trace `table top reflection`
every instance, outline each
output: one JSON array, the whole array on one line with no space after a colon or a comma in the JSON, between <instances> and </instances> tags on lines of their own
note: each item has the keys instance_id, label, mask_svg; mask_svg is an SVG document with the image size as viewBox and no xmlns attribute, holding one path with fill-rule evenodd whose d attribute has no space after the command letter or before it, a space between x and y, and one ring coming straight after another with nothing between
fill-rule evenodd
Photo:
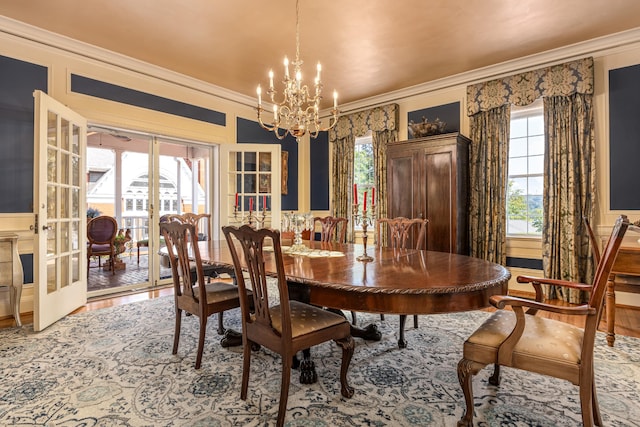
<instances>
[{"instance_id":1,"label":"table top reflection","mask_svg":"<svg viewBox=\"0 0 640 427\"><path fill-rule=\"evenodd\" d=\"M336 309L394 314L429 314L473 310L488 306L490 295L506 294L510 272L500 265L469 256L440 252L409 249L403 250L368 245L366 253L374 258L369 262L360 262L356 258L364 253L363 244L346 244L306 241L305 245L314 251L310 255L288 254L283 245L283 256L285 272L288 282L306 285L309 289L309 303ZM199 247L203 262L232 272L233 263L226 241L199 241ZM274 258L268 251L265 257L267 271L276 273Z\"/></svg>"}]
</instances>

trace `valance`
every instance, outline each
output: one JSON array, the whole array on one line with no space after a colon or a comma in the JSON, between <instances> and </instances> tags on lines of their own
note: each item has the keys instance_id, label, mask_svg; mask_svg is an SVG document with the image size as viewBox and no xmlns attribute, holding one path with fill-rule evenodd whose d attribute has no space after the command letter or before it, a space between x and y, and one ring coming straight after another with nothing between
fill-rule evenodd
<instances>
[{"instance_id":1,"label":"valance","mask_svg":"<svg viewBox=\"0 0 640 427\"><path fill-rule=\"evenodd\" d=\"M399 111L398 104L390 104L379 107L346 115L340 116L335 127L329 131L329 138L331 143L351 135L358 137L364 136L370 130L374 132L378 132L386 130L397 130Z\"/></svg>"},{"instance_id":2,"label":"valance","mask_svg":"<svg viewBox=\"0 0 640 427\"><path fill-rule=\"evenodd\" d=\"M594 58L590 57L574 61L473 85L467 86L467 115L471 116L481 111L487 111L509 103L519 106L526 106L541 97L560 96L569 96L575 93L588 94L594 94Z\"/></svg>"}]
</instances>

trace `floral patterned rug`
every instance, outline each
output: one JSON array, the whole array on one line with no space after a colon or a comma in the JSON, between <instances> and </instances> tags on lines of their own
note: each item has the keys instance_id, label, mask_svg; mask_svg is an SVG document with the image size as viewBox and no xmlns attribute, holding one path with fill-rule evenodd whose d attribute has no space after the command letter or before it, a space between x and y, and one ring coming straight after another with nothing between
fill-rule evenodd
<instances>
[{"instance_id":1,"label":"floral patterned rug","mask_svg":"<svg viewBox=\"0 0 640 427\"><path fill-rule=\"evenodd\" d=\"M172 296L69 316L40 333L33 333L31 325L0 330L0 426L269 426L275 424L280 386L281 360L265 349L253 354L248 397L245 402L239 399L242 359L241 347L227 349L220 347L215 316L209 322L206 345L201 370L194 370L197 335L197 319L192 316L184 318L178 354L172 356L174 313ZM360 324L377 323L384 336L380 342L368 342L358 339L349 372L350 384L357 390L351 399L342 398L339 389L340 348L332 342L311 349L319 379L314 385L300 385L297 371L292 372L286 424L292 426L455 426L463 411L464 399L457 379L456 366L461 354L463 340L489 315L483 311L456 314L421 316L418 330L407 321L407 349L397 348L398 316L388 316L381 322L378 314L358 314ZM578 388L565 381L504 368L500 388L488 385L489 367L474 378L476 426L581 426ZM607 347L603 333L598 333L595 355L597 389L605 426L640 426L640 340L618 335L614 348ZM239 309L224 314L225 326L239 330Z\"/></svg>"}]
</instances>

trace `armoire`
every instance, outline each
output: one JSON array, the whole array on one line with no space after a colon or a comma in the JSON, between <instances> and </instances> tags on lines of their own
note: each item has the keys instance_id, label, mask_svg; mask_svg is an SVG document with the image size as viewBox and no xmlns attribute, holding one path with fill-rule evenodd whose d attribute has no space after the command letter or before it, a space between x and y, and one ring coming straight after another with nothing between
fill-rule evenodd
<instances>
[{"instance_id":1,"label":"armoire","mask_svg":"<svg viewBox=\"0 0 640 427\"><path fill-rule=\"evenodd\" d=\"M470 139L458 133L449 133L389 143L387 150L387 179L388 217L428 218L426 245L427 250L455 253L469 255L468 229L469 217L469 161Z\"/></svg>"}]
</instances>

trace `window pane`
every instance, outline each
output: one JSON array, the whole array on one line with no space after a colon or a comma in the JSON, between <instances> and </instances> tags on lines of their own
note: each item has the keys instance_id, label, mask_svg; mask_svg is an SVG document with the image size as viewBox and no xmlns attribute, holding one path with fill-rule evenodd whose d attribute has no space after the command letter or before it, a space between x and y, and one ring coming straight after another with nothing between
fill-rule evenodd
<instances>
[{"instance_id":1,"label":"window pane","mask_svg":"<svg viewBox=\"0 0 640 427\"><path fill-rule=\"evenodd\" d=\"M522 138L512 138L509 143L509 157L513 157L526 156L527 154L527 141L526 136Z\"/></svg>"},{"instance_id":2,"label":"window pane","mask_svg":"<svg viewBox=\"0 0 640 427\"><path fill-rule=\"evenodd\" d=\"M528 149L528 155L540 155L544 154L544 136L540 135L541 136L537 136L529 137L528 142L529 146Z\"/></svg>"},{"instance_id":3,"label":"window pane","mask_svg":"<svg viewBox=\"0 0 640 427\"><path fill-rule=\"evenodd\" d=\"M513 158L509 159L508 170L509 175L527 175L527 157L519 157L517 158Z\"/></svg>"},{"instance_id":4,"label":"window pane","mask_svg":"<svg viewBox=\"0 0 640 427\"><path fill-rule=\"evenodd\" d=\"M510 125L510 137L513 138L518 137L522 137L527 135L527 118L517 119L511 120Z\"/></svg>"},{"instance_id":5,"label":"window pane","mask_svg":"<svg viewBox=\"0 0 640 427\"><path fill-rule=\"evenodd\" d=\"M541 176L533 176L528 178L528 194L531 195L539 195L539 196L543 195L543 177Z\"/></svg>"},{"instance_id":6,"label":"window pane","mask_svg":"<svg viewBox=\"0 0 640 427\"><path fill-rule=\"evenodd\" d=\"M528 135L544 135L544 122L543 115L542 114L529 117L529 123Z\"/></svg>"},{"instance_id":7,"label":"window pane","mask_svg":"<svg viewBox=\"0 0 640 427\"><path fill-rule=\"evenodd\" d=\"M528 157L529 162L528 163L528 168L529 166L528 173L531 174L543 174L544 168L544 158L541 154L537 156L532 156Z\"/></svg>"}]
</instances>

